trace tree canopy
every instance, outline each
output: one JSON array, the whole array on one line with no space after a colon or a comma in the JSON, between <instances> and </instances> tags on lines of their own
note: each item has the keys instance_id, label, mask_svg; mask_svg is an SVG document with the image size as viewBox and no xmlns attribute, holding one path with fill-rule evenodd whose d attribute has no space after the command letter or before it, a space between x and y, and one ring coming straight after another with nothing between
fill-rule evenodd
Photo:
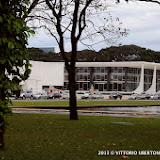
<instances>
[{"instance_id":1,"label":"tree canopy","mask_svg":"<svg viewBox=\"0 0 160 160\"><path fill-rule=\"evenodd\" d=\"M6 116L10 113L10 109L8 108L8 104L11 100L9 98L12 92L16 92L20 90L20 88L19 83L23 80L27 79L29 75L30 71L29 66L30 66L29 61L29 56L27 52L26 43L27 45L27 39L30 31L26 24L25 20L24 20L23 16L27 14L26 10L27 10L26 6L28 5L27 0L4 0L6 1L1 0L0 3L0 14L1 12L0 19L0 149L4 149L4 135L6 120Z\"/></svg>"},{"instance_id":2,"label":"tree canopy","mask_svg":"<svg viewBox=\"0 0 160 160\"><path fill-rule=\"evenodd\" d=\"M113 46L102 49L101 50L97 52L93 50L86 50L78 51L77 54L77 62L96 62L94 61L102 62L121 61L142 61L155 62L160 63L160 52L158 52L148 49L144 48L134 45L125 45L121 46ZM41 50L37 48L29 48L30 60L54 62L54 61L58 62L59 61L64 61L63 58L60 53L55 54L51 53L45 53ZM70 60L71 53L66 53L66 55Z\"/></svg>"}]
</instances>

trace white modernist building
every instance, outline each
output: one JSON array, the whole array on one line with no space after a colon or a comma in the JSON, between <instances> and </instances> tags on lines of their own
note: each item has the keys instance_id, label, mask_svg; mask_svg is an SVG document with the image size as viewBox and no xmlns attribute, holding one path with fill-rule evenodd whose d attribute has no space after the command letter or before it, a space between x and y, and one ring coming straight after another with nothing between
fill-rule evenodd
<instances>
[{"instance_id":1,"label":"white modernist building","mask_svg":"<svg viewBox=\"0 0 160 160\"><path fill-rule=\"evenodd\" d=\"M20 84L23 90L31 90L34 92L32 93L42 92L45 86L51 86L49 87L58 86L63 86L64 84L64 63L62 62L48 62L34 61L30 61L30 62L32 65L31 69L31 73L29 77L26 81L24 81Z\"/></svg>"},{"instance_id":2,"label":"white modernist building","mask_svg":"<svg viewBox=\"0 0 160 160\"><path fill-rule=\"evenodd\" d=\"M86 90L86 91L90 89L91 85L93 85L95 91L100 91L104 92L108 91L113 91L141 93L143 92L150 93L154 93L160 90L160 64L156 63L147 62L139 61L132 61L128 62L76 62L76 81L77 90ZM42 92L46 88L52 87L64 89L68 89L68 74L65 68L64 62L49 62L33 61L29 61L32 65L31 72L29 79L21 83L22 89L25 90L31 90L35 93L36 92Z\"/></svg>"}]
</instances>

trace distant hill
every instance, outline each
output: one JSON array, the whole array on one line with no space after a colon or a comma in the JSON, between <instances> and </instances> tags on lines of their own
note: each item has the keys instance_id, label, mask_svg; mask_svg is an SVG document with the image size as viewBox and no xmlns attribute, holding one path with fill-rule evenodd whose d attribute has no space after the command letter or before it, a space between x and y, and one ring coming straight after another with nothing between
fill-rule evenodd
<instances>
[{"instance_id":1,"label":"distant hill","mask_svg":"<svg viewBox=\"0 0 160 160\"><path fill-rule=\"evenodd\" d=\"M119 47L113 46L108 48L102 49L98 52L91 50L83 50L78 52L77 55L77 62L102 62L109 61L107 62L114 61L142 61L155 62L160 63L160 52L156 52L152 50L144 48L134 45L125 45L121 46L117 46ZM41 50L38 48L30 48L29 47L28 52L29 50L30 60L43 61L51 62L56 61L56 62L60 61L64 61L60 53L55 54L51 53L46 53ZM69 52L65 54L70 60L70 54Z\"/></svg>"}]
</instances>

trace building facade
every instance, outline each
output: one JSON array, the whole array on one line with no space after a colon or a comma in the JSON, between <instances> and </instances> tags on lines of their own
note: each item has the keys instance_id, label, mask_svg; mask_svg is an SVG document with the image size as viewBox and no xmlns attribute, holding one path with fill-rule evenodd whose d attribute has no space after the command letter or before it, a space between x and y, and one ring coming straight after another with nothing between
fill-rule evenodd
<instances>
[{"instance_id":1,"label":"building facade","mask_svg":"<svg viewBox=\"0 0 160 160\"><path fill-rule=\"evenodd\" d=\"M147 62L142 62L138 61L138 62L133 61L131 62L76 62L76 84L77 90L87 91L91 88L91 84L94 88L94 91L108 92L112 91L129 92L140 93L145 92L150 93L154 93L160 90L160 64ZM65 70L64 62L47 62L31 61L32 66L30 78L21 85L24 90L31 88L35 92L41 92L43 88L51 87L60 88L64 90L68 90L68 74L66 68Z\"/></svg>"}]
</instances>

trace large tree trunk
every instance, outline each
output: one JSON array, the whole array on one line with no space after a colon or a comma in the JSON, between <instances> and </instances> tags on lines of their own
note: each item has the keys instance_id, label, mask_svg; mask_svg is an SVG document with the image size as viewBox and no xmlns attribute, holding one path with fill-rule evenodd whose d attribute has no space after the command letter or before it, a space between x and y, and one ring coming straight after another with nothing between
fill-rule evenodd
<instances>
[{"instance_id":1,"label":"large tree trunk","mask_svg":"<svg viewBox=\"0 0 160 160\"><path fill-rule=\"evenodd\" d=\"M69 105L70 109L70 120L78 120L77 107L76 92L76 87L75 72L75 67L71 67L69 71L68 70L69 76L69 83L70 97Z\"/></svg>"},{"instance_id":2,"label":"large tree trunk","mask_svg":"<svg viewBox=\"0 0 160 160\"><path fill-rule=\"evenodd\" d=\"M5 144L4 141L5 125L6 123L4 118L3 115L0 115L0 150L4 149ZM2 106L0 106L0 111L2 108Z\"/></svg>"},{"instance_id":3,"label":"large tree trunk","mask_svg":"<svg viewBox=\"0 0 160 160\"><path fill-rule=\"evenodd\" d=\"M0 148L1 150L4 149L5 144L4 141L4 137L5 129L6 121L4 117L4 116L5 112L4 114L6 107L7 109L7 104L5 100L5 90L3 86L3 82L5 81L5 76L4 72L5 74L5 69L3 65L0 65L0 85L1 83L0 90Z\"/></svg>"}]
</instances>

